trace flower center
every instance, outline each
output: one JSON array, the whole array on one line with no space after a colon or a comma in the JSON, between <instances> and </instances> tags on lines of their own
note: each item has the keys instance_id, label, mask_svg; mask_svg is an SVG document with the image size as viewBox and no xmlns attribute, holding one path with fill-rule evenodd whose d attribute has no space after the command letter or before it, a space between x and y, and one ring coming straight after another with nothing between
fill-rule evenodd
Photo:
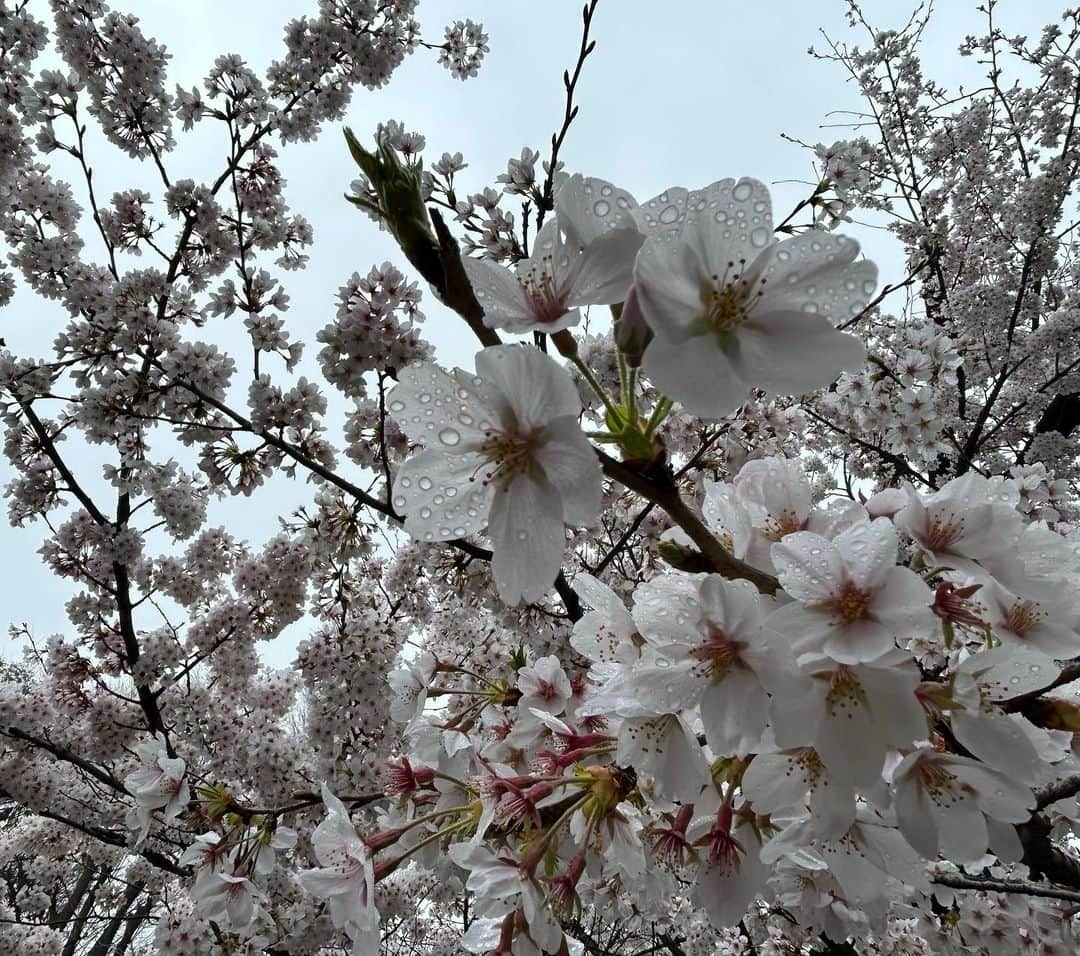
<instances>
[{"instance_id":1,"label":"flower center","mask_svg":"<svg viewBox=\"0 0 1080 956\"><path fill-rule=\"evenodd\" d=\"M853 719L855 709L864 706L866 702L866 696L861 684L855 674L848 667L841 666L831 675L829 690L826 696L826 707L830 715L835 718L843 714L849 719Z\"/></svg>"},{"instance_id":2,"label":"flower center","mask_svg":"<svg viewBox=\"0 0 1080 956\"><path fill-rule=\"evenodd\" d=\"M484 484L494 483L504 488L518 475L526 472L531 467L535 445L535 434L525 436L487 431L485 435L485 439L479 450L485 461L478 471Z\"/></svg>"},{"instance_id":3,"label":"flower center","mask_svg":"<svg viewBox=\"0 0 1080 956\"><path fill-rule=\"evenodd\" d=\"M723 275L713 274L705 298L705 314L702 321L706 330L712 332L722 344L726 344L739 326L746 320L756 301L763 294L764 278L759 281L746 278L744 272L746 260L729 262Z\"/></svg>"},{"instance_id":4,"label":"flower center","mask_svg":"<svg viewBox=\"0 0 1080 956\"><path fill-rule=\"evenodd\" d=\"M557 288L553 271L551 255L546 255L541 258L539 265L531 265L525 273L518 275L518 281L523 293L532 301L533 317L539 323L553 323L567 313L565 298Z\"/></svg>"},{"instance_id":5,"label":"flower center","mask_svg":"<svg viewBox=\"0 0 1080 956\"><path fill-rule=\"evenodd\" d=\"M690 649L689 655L704 664L707 671L715 678L721 678L739 658L741 643L732 639L725 633L714 625L708 623L706 640Z\"/></svg>"},{"instance_id":6,"label":"flower center","mask_svg":"<svg viewBox=\"0 0 1080 956\"><path fill-rule=\"evenodd\" d=\"M849 582L845 584L840 593L832 598L831 607L843 624L848 624L865 617L871 594L859 588Z\"/></svg>"},{"instance_id":7,"label":"flower center","mask_svg":"<svg viewBox=\"0 0 1080 956\"><path fill-rule=\"evenodd\" d=\"M776 516L769 515L762 533L768 540L777 542L787 535L804 529L806 521L799 521L795 513L789 509Z\"/></svg>"},{"instance_id":8,"label":"flower center","mask_svg":"<svg viewBox=\"0 0 1080 956\"><path fill-rule=\"evenodd\" d=\"M1010 607L1004 618L1003 623L1004 628L1014 633L1022 636L1029 630L1040 622L1044 616L1039 605L1035 602L1027 601L1018 601Z\"/></svg>"},{"instance_id":9,"label":"flower center","mask_svg":"<svg viewBox=\"0 0 1080 956\"><path fill-rule=\"evenodd\" d=\"M930 518L929 529L923 541L924 546L929 550L934 551L945 550L957 540L963 532L964 524L962 517L950 513Z\"/></svg>"}]
</instances>

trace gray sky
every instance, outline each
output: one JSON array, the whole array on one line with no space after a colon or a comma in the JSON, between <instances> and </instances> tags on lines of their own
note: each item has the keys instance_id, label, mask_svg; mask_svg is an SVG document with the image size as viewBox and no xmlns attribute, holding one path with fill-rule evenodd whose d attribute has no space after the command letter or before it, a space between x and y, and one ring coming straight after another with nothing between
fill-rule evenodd
<instances>
[{"instance_id":1,"label":"gray sky","mask_svg":"<svg viewBox=\"0 0 1080 956\"><path fill-rule=\"evenodd\" d=\"M568 170L609 179L643 200L674 184L697 187L726 176L754 176L772 185L774 209L783 217L813 178L812 155L780 138L782 132L814 144L853 135L845 129L820 129L830 111L859 108L857 92L840 66L811 59L806 48L824 46L819 27L834 38L866 44L866 35L848 30L843 0L665 0L600 0L593 30L598 47L586 66L576 97L581 111L561 153ZM464 16L484 22L491 49L477 79L455 81L427 50L414 53L382 91L357 91L346 121L363 139L382 120L397 119L426 136L428 161L459 150L470 165L457 179L460 193L480 191L527 145L545 153L563 112L562 69L573 64L579 43L580 0L423 0L418 14L427 40L440 43L445 24ZM388 260L403 268L407 265L386 234L340 198L356 172L337 129L329 127L319 142L289 146L281 154L289 204L312 221L316 237L307 271L281 276L293 302L285 317L293 338L308 343L302 371L317 379L315 332L333 319L336 290L351 274ZM239 53L259 73L282 52L282 27L290 18L314 12L315 0L185 0L180 4L149 0L119 0L114 6L140 16L145 32L166 44L173 56L169 85L197 86L218 53ZM72 591L50 576L35 553L42 540L41 526L13 530L3 522L0 531L8 571L0 577L0 605L7 622L27 622L37 636L68 630L63 604ZM942 0L924 42L924 73L948 87L978 81L978 64L955 53L963 36L983 30L974 0ZM276 517L311 499L310 488L282 478L250 499L227 500L212 507L211 518L256 545L278 530ZM4 337L16 354L43 356L66 319L61 311L22 289L3 315ZM210 179L222 167L223 130L208 124L192 136L176 131L182 143L168 164L174 178ZM154 178L92 135L89 148L100 195L138 185L158 196ZM444 363L469 365L476 346L468 331L425 296L426 332ZM1007 34L1036 32L1061 9L1057 0L1004 0L997 15ZM868 224L847 227L881 268L882 281L902 279L902 260L891 237ZM900 27L911 7L897 0L870 0L863 7L880 28ZM238 315L229 320L212 320L200 337L238 350L245 338ZM304 628L294 626L266 655L275 664L286 664ZM239 382L246 391L247 349L236 352ZM329 415L330 441L341 446L340 416ZM92 472L98 456L78 455L75 462ZM15 656L10 642L0 638L0 655ZM327 385L332 411L342 407ZM342 457L343 471L356 468Z\"/></svg>"}]
</instances>

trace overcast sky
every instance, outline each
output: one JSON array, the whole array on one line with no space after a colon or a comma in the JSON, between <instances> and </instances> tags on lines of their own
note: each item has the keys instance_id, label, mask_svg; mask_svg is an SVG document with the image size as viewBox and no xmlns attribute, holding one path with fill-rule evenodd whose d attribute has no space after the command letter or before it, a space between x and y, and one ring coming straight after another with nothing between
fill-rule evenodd
<instances>
[{"instance_id":1,"label":"overcast sky","mask_svg":"<svg viewBox=\"0 0 1080 956\"><path fill-rule=\"evenodd\" d=\"M848 30L843 0L600 0L594 27L597 49L586 65L577 98L581 111L561 154L568 170L607 178L644 200L673 184L696 188L721 177L751 175L773 186L774 207L783 216L813 180L812 155L781 139L781 132L812 143L850 136L850 131L820 127L848 119L829 112L859 108L859 98L840 66L810 58L807 47L824 47L821 29L835 39L866 44L866 35ZM490 184L524 145L545 151L563 112L562 69L573 64L579 43L579 0L422 0L418 13L426 40L440 43L444 25L464 16L484 22L491 49L478 77L462 84L437 64L435 55L422 49L409 58L383 91L358 91L346 120L362 138L382 120L397 119L426 135L431 162L445 151L463 153L470 167L458 176L459 192L474 192ZM387 236L340 197L356 173L337 128L328 126L319 142L289 146L281 154L289 204L312 221L316 237L307 271L282 277L293 302L285 317L292 334L309 345L304 365L309 376L315 368L315 332L333 319L336 289L352 274L387 260L407 266ZM166 44L172 55L170 82L194 87L220 53L238 53L259 73L282 52L282 27L290 18L314 12L315 0L193 0L120 0L115 6L141 17L145 32ZM72 592L47 574L35 553L43 538L40 526L12 530L3 523L0 534L7 572L0 576L0 608L8 622L26 622L39 637L68 629L62 604ZM950 87L978 80L976 63L955 54L963 35L982 31L980 17L969 0L941 0L923 45L925 74ZM283 480L254 497L215 505L211 518L256 545L278 530L276 517L311 499L310 488ZM3 335L16 354L42 356L66 319L60 310L22 290L3 314ZM210 179L221 169L224 149L220 127L212 126L185 138L168 164L174 178ZM139 184L159 197L153 179L92 135L89 148L100 195ZM447 364L470 364L476 345L463 325L452 320L426 296L427 334ZM997 13L1006 33L1034 33L1061 8L1048 0L1004 0ZM847 229L881 267L883 281L901 279L902 259L889 236L869 224ZM863 5L872 23L883 28L899 27L911 9L903 0L873 0ZM239 345L239 317L208 323L205 339ZM267 657L286 664L303 629L292 628ZM340 447L340 418L331 417L329 438ZM0 653L11 657L15 650L0 637ZM88 456L78 462L89 471L96 467Z\"/></svg>"}]
</instances>

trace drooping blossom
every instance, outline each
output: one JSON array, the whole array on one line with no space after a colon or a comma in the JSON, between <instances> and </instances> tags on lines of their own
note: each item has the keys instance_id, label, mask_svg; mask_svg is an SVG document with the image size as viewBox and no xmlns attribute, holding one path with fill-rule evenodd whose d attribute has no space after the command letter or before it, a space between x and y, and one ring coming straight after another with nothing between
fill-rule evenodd
<instances>
[{"instance_id":1,"label":"drooping blossom","mask_svg":"<svg viewBox=\"0 0 1080 956\"><path fill-rule=\"evenodd\" d=\"M377 951L379 936L379 916L374 897L374 867L372 854L358 833L342 801L334 795L324 782L321 792L327 815L314 830L312 842L319 867L301 871L298 875L301 885L313 895L328 902L334 926L344 929L361 953Z\"/></svg>"},{"instance_id":2,"label":"drooping blossom","mask_svg":"<svg viewBox=\"0 0 1080 956\"><path fill-rule=\"evenodd\" d=\"M940 851L949 859L961 863L977 861L990 848L1006 859L1019 859L1017 835L1011 824L1025 822L1036 804L1031 789L1007 775L975 760L922 747L910 752L892 773L897 823L911 846L926 858L935 859Z\"/></svg>"},{"instance_id":3,"label":"drooping blossom","mask_svg":"<svg viewBox=\"0 0 1080 956\"><path fill-rule=\"evenodd\" d=\"M190 791L185 778L186 763L183 759L169 757L164 744L156 739L150 739L139 744L134 748L141 765L124 779L124 785L135 800L135 805L129 814L129 825L138 829L136 845L141 844L148 834L153 810L162 810L165 823L172 822L186 806L190 798Z\"/></svg>"}]
</instances>

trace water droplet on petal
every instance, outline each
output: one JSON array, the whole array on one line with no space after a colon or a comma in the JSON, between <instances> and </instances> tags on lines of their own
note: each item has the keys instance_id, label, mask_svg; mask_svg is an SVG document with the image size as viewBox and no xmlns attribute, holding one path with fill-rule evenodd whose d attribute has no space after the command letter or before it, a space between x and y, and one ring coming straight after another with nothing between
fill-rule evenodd
<instances>
[{"instance_id":1,"label":"water droplet on petal","mask_svg":"<svg viewBox=\"0 0 1080 956\"><path fill-rule=\"evenodd\" d=\"M865 295L872 295L876 288L876 283L872 280L865 280L863 284L863 291Z\"/></svg>"},{"instance_id":2,"label":"water droplet on petal","mask_svg":"<svg viewBox=\"0 0 1080 956\"><path fill-rule=\"evenodd\" d=\"M425 491L429 490L434 486L432 481L429 477L425 476L419 479L418 483L420 488Z\"/></svg>"},{"instance_id":3,"label":"water droplet on petal","mask_svg":"<svg viewBox=\"0 0 1080 956\"><path fill-rule=\"evenodd\" d=\"M747 182L744 181L737 184L734 189L732 194L736 200L743 202L750 198L753 192L752 186Z\"/></svg>"},{"instance_id":4,"label":"water droplet on petal","mask_svg":"<svg viewBox=\"0 0 1080 956\"><path fill-rule=\"evenodd\" d=\"M455 429L451 427L446 427L439 432L438 437L441 443L448 446L455 446L460 443L461 438L460 433Z\"/></svg>"},{"instance_id":5,"label":"water droplet on petal","mask_svg":"<svg viewBox=\"0 0 1080 956\"><path fill-rule=\"evenodd\" d=\"M519 529L516 533L518 540L524 541L528 539L528 534L527 530L523 529Z\"/></svg>"},{"instance_id":6,"label":"water droplet on petal","mask_svg":"<svg viewBox=\"0 0 1080 956\"><path fill-rule=\"evenodd\" d=\"M802 311L806 313L813 314L818 312L819 308L817 304L813 302L805 302L802 307Z\"/></svg>"},{"instance_id":7,"label":"water droplet on petal","mask_svg":"<svg viewBox=\"0 0 1080 956\"><path fill-rule=\"evenodd\" d=\"M394 400L389 403L389 410L396 413L405 410L405 403L399 400Z\"/></svg>"},{"instance_id":8,"label":"water droplet on petal","mask_svg":"<svg viewBox=\"0 0 1080 956\"><path fill-rule=\"evenodd\" d=\"M596 216L601 217L607 216L609 213L611 208L610 203L602 199L596 202L593 207L593 210Z\"/></svg>"},{"instance_id":9,"label":"water droplet on petal","mask_svg":"<svg viewBox=\"0 0 1080 956\"><path fill-rule=\"evenodd\" d=\"M768 244L770 236L769 230L764 227L757 227L751 231L750 237L752 245L758 248L763 248Z\"/></svg>"}]
</instances>

